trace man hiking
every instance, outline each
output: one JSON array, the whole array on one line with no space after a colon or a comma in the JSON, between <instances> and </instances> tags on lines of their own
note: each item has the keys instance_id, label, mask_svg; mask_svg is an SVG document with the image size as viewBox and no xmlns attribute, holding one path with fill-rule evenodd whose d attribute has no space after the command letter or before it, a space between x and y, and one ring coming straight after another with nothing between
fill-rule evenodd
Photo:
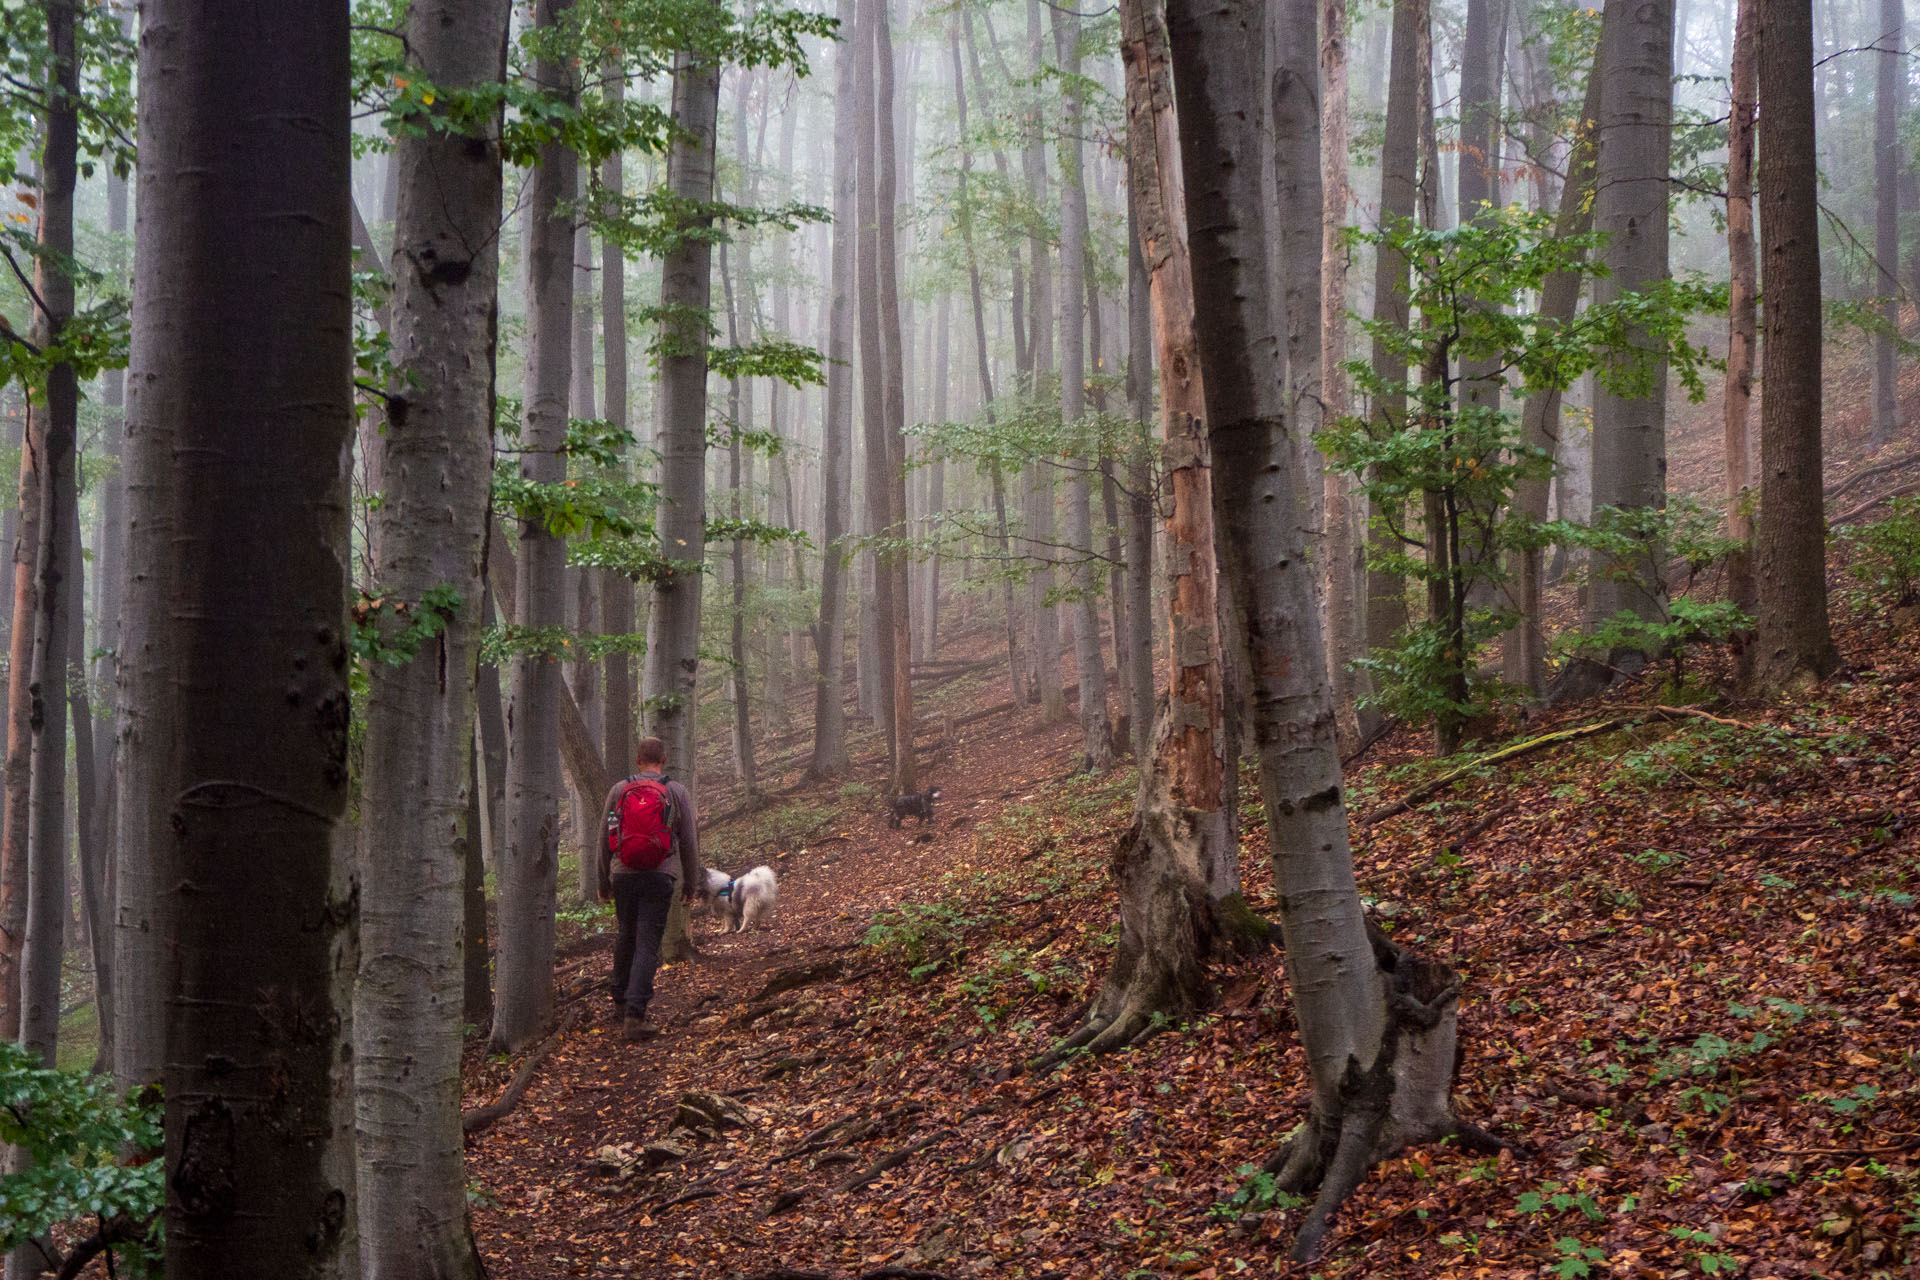
<instances>
[{"instance_id":1,"label":"man hiking","mask_svg":"<svg viewBox=\"0 0 1920 1280\"><path fill-rule=\"evenodd\" d=\"M691 798L683 784L665 777L666 747L661 739L649 736L637 745L635 774L612 787L605 805L605 832L600 855L600 889L615 902L617 925L611 991L616 1012L624 1011L623 1034L627 1041L651 1040L659 1031L645 1020L676 883L690 903L701 881L696 818Z\"/></svg>"}]
</instances>

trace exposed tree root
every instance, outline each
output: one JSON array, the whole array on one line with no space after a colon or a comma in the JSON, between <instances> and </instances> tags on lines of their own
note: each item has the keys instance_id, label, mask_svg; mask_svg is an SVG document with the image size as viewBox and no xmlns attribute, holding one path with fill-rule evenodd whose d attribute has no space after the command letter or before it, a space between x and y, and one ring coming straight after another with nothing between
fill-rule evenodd
<instances>
[{"instance_id":1,"label":"exposed tree root","mask_svg":"<svg viewBox=\"0 0 1920 1280\"><path fill-rule=\"evenodd\" d=\"M1457 1060L1457 1018L1460 983L1450 967L1401 948L1369 924L1376 960L1386 980L1388 1029L1381 1051L1370 1069L1350 1062L1334 1115L1316 1111L1290 1134L1266 1165L1283 1191L1315 1193L1315 1200L1295 1239L1289 1257L1302 1263L1314 1257L1338 1209L1360 1184L1373 1165L1412 1145L1452 1138L1473 1150L1496 1151L1506 1145L1493 1135L1454 1116L1449 1103Z\"/></svg>"},{"instance_id":2,"label":"exposed tree root","mask_svg":"<svg viewBox=\"0 0 1920 1280\"><path fill-rule=\"evenodd\" d=\"M518 1105L539 1066L579 1020L580 1007L570 1008L554 1032L550 1035L524 1059L500 1097L495 1102L466 1111L462 1117L462 1132L467 1138L481 1133L511 1113Z\"/></svg>"},{"instance_id":3,"label":"exposed tree root","mask_svg":"<svg viewBox=\"0 0 1920 1280\"><path fill-rule=\"evenodd\" d=\"M884 1173L902 1164L916 1154L952 1136L952 1130L943 1128L905 1147L881 1156L864 1169L843 1181L836 1189L843 1193L859 1190Z\"/></svg>"}]
</instances>

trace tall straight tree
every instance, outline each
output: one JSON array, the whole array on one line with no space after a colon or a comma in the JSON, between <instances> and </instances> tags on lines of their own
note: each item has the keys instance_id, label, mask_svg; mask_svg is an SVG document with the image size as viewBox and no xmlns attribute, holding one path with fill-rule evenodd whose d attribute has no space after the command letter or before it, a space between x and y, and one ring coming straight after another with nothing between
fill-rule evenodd
<instances>
[{"instance_id":1,"label":"tall straight tree","mask_svg":"<svg viewBox=\"0 0 1920 1280\"><path fill-rule=\"evenodd\" d=\"M1758 64L1753 0L1737 0L1731 63L1727 177L1727 243L1730 267L1728 356L1723 395L1723 440L1728 536L1737 544L1727 558L1727 598L1751 615L1756 606L1752 561L1754 526L1751 503L1753 480L1750 422L1753 379L1758 336L1757 313L1758 282L1754 233L1753 178ZM1742 667L1751 667L1751 646L1742 644L1737 651Z\"/></svg>"},{"instance_id":2,"label":"tall straight tree","mask_svg":"<svg viewBox=\"0 0 1920 1280\"><path fill-rule=\"evenodd\" d=\"M1153 593L1154 528L1157 517L1150 445L1152 439L1154 330L1151 291L1141 247L1136 201L1131 180L1128 184L1128 278L1126 391L1129 417L1136 436L1128 455L1126 546L1128 609L1129 687L1132 748L1137 762L1147 763L1154 740Z\"/></svg>"},{"instance_id":3,"label":"tall straight tree","mask_svg":"<svg viewBox=\"0 0 1920 1280\"><path fill-rule=\"evenodd\" d=\"M1628 6L1624 19L1603 24L1596 171L1593 220L1595 229L1607 235L1600 256L1608 271L1593 284L1594 302L1607 303L1668 279L1669 189L1673 87L1673 8L1670 0L1627 5L1627 0L1612 0L1612 7ZM1596 384L1593 404L1594 505L1626 511L1663 508L1666 500L1665 363L1652 340L1642 333L1634 341L1649 348L1653 379L1646 395L1625 397ZM1589 585L1586 616L1590 625L1601 625L1622 611L1653 619L1662 610L1658 585L1636 575L1595 573ZM1649 655L1622 652L1575 664L1561 690L1569 695L1606 682L1613 669L1632 669Z\"/></svg>"},{"instance_id":4,"label":"tall straight tree","mask_svg":"<svg viewBox=\"0 0 1920 1280\"><path fill-rule=\"evenodd\" d=\"M814 707L814 741L808 772L818 778L844 773L849 764L843 697L846 618L845 554L841 544L848 530L851 500L853 296L856 226L857 77L859 64L857 40L844 39L836 46L833 124L832 201L833 222L828 270L827 366L822 429L821 486L821 604L813 634L817 658ZM837 13L843 33L854 34L854 0L838 0Z\"/></svg>"},{"instance_id":5,"label":"tall straight tree","mask_svg":"<svg viewBox=\"0 0 1920 1280\"><path fill-rule=\"evenodd\" d=\"M1876 49L1874 176L1876 201L1875 290L1880 296L1884 330L1876 335L1874 345L1872 441L1877 447L1889 443L1899 429L1899 416L1896 341L1899 331L1899 203L1902 153L1897 132L1900 110L1904 105L1905 29L1903 0L1880 0L1878 32L1873 42Z\"/></svg>"},{"instance_id":6,"label":"tall straight tree","mask_svg":"<svg viewBox=\"0 0 1920 1280\"><path fill-rule=\"evenodd\" d=\"M1220 904L1236 886L1224 796L1229 759L1223 717L1209 454L1195 332L1195 297L1187 248L1187 222L1167 31L1156 0L1123 0L1121 50L1125 68L1129 183L1151 300L1153 338L1163 379L1159 428L1171 511L1166 520L1171 675L1167 708L1160 717L1137 796L1133 824L1113 858L1120 908L1120 934L1113 961L1083 1025L1053 1054L1084 1045L1096 1052L1120 1049L1149 1031L1159 1017L1180 1018L1200 1009L1206 997L1206 967L1221 929Z\"/></svg>"},{"instance_id":7,"label":"tall straight tree","mask_svg":"<svg viewBox=\"0 0 1920 1280\"><path fill-rule=\"evenodd\" d=\"M349 1037L355 908L341 830L349 796L348 487L352 378L349 5L344 2L262 7L237 0L150 0L141 11L138 191L128 443L135 545L168 532L133 568L125 634L164 660L167 679L133 684L146 766L137 797L157 801L160 863L155 879L169 900L164 972L167 1275L329 1277L357 1274ZM167 566L150 581L138 576L149 555ZM150 525L139 520L156 496L164 507Z\"/></svg>"},{"instance_id":8,"label":"tall straight tree","mask_svg":"<svg viewBox=\"0 0 1920 1280\"><path fill-rule=\"evenodd\" d=\"M1259 0L1169 0L1168 15L1184 171L1193 177L1187 195L1195 294L1216 301L1196 311L1195 327L1216 476L1213 498L1224 580L1248 626L1232 640L1243 647L1292 998L1313 1088L1310 1115L1271 1167L1290 1191L1317 1185L1320 1194L1291 1250L1296 1262L1312 1257L1332 1213L1375 1161L1411 1143L1456 1134L1481 1136L1453 1120L1449 1106L1459 984L1447 968L1413 955L1366 925L1354 871L1297 475L1299 445L1289 435L1267 260L1274 238L1263 225L1258 117L1242 108L1258 87L1266 8Z\"/></svg>"},{"instance_id":9,"label":"tall straight tree","mask_svg":"<svg viewBox=\"0 0 1920 1280\"><path fill-rule=\"evenodd\" d=\"M1089 233L1086 190L1083 174L1080 23L1071 11L1053 9L1053 32L1063 94L1058 141L1061 202L1060 359L1062 422L1071 439L1084 428L1086 367L1086 250ZM1105 670L1096 603L1098 587L1091 519L1091 465L1084 456L1077 461L1068 483L1068 539L1075 561L1070 575L1080 707L1082 766L1089 770L1102 772L1113 763ZM1081 451L1092 456L1098 449Z\"/></svg>"},{"instance_id":10,"label":"tall straight tree","mask_svg":"<svg viewBox=\"0 0 1920 1280\"><path fill-rule=\"evenodd\" d=\"M1060 667L1059 609L1047 601L1054 587L1055 505L1051 459L1037 457L1030 459L1023 473L1023 521L1031 555L1038 564L1027 576L1027 606L1036 686L1043 719L1051 724L1066 719L1066 702ZM1055 372L1053 278L1045 214L1047 187L1045 128L1037 94L1026 111L1027 143L1022 154L1030 208L1028 238L1029 395L1038 397L1043 380ZM1043 84L1046 76L1040 0L1026 0L1027 36L1034 85Z\"/></svg>"},{"instance_id":11,"label":"tall straight tree","mask_svg":"<svg viewBox=\"0 0 1920 1280\"><path fill-rule=\"evenodd\" d=\"M27 435L27 447L38 451L39 537L33 551L36 585L31 624L31 788L28 809L27 855L29 879L25 942L20 975L20 1043L49 1066L53 1065L59 1025L64 928L69 910L67 859L68 672L71 628L80 625L69 580L79 571L77 465L78 386L74 365L61 361L48 369L43 404ZM48 0L45 5L49 58L40 188L40 255L36 260L36 333L43 348L59 344L74 316L75 288L68 264L74 251L74 195L77 176L80 79L76 45L77 0Z\"/></svg>"},{"instance_id":12,"label":"tall straight tree","mask_svg":"<svg viewBox=\"0 0 1920 1280\"><path fill-rule=\"evenodd\" d=\"M407 602L408 614L386 607L368 618L389 640L428 620L439 629L409 661L370 663L361 803L361 960L355 992L354 1027L362 1271L369 1276L477 1277L484 1274L468 1226L460 1107L466 871L480 833L471 825L476 679L491 468L495 318L503 176L497 119L400 133L392 157L398 188L390 271L394 387L382 449L383 500L375 514L374 586L382 600ZM418 74L431 77L441 103L502 80L510 0L417 0L409 9L405 48Z\"/></svg>"},{"instance_id":13,"label":"tall straight tree","mask_svg":"<svg viewBox=\"0 0 1920 1280\"><path fill-rule=\"evenodd\" d=\"M602 415L617 432L629 428L629 369L624 252L613 236L601 237L601 294L603 363ZM623 648L616 648L606 656L602 683L602 752L607 765L616 772L624 771L634 756L633 714L634 692L632 656ZM635 629L634 582L624 574L610 571L601 574L598 582L602 628L612 636L630 635ZM623 153L616 147L602 161L597 179L603 194L617 201L624 191ZM617 69L606 77L604 93L610 104L618 104L624 96L624 81Z\"/></svg>"},{"instance_id":14,"label":"tall straight tree","mask_svg":"<svg viewBox=\"0 0 1920 1280\"><path fill-rule=\"evenodd\" d=\"M660 348L655 442L661 461L661 506L657 520L662 556L672 567L656 580L649 620L642 692L650 732L666 742L670 771L695 794L694 739L706 509L707 338L712 297L710 214L705 212L713 200L720 69L717 59L689 48L675 53L671 109L676 132L668 154L666 180L669 191L691 209L662 260Z\"/></svg>"},{"instance_id":15,"label":"tall straight tree","mask_svg":"<svg viewBox=\"0 0 1920 1280\"><path fill-rule=\"evenodd\" d=\"M906 361L897 258L897 159L895 117L895 57L891 37L890 0L878 0L872 7L871 29L874 88L876 238L878 299L884 374L886 469L884 476L887 519L875 527L896 541L909 533L906 493ZM893 726L888 739L895 745L891 782L896 795L917 791L918 774L914 743L911 667L911 600L908 558L896 542L876 566L888 576L887 598L893 611L882 636L884 662L890 666L887 704L882 710Z\"/></svg>"},{"instance_id":16,"label":"tall straight tree","mask_svg":"<svg viewBox=\"0 0 1920 1280\"><path fill-rule=\"evenodd\" d=\"M500 851L496 996L491 1041L495 1051L519 1052L539 1036L551 1008L558 859L558 815L562 786L557 723L562 692L560 665L539 652L524 652L512 658L507 775L506 837ZM519 474L532 484L557 485L565 481L565 446L572 367L574 230L570 209L577 192L578 156L560 141L543 145L527 182L526 280L528 340ZM519 521L513 622L526 629L564 626L565 543L536 515ZM574 92L571 70L557 42L560 25L573 0L538 0L534 10L534 82L543 93L564 99Z\"/></svg>"},{"instance_id":17,"label":"tall straight tree","mask_svg":"<svg viewBox=\"0 0 1920 1280\"><path fill-rule=\"evenodd\" d=\"M1380 223L1389 226L1412 222L1417 210L1422 67L1421 44L1428 21L1427 0L1393 0L1390 51L1391 62L1380 164ZM1408 623L1405 577L1376 563L1400 547L1389 526L1398 527L1404 518L1403 510L1370 511L1368 544L1371 566L1366 575L1364 646L1369 649L1385 648ZM1384 244L1374 254L1373 317L1392 329L1404 329L1410 321L1409 266L1405 255ZM1374 338L1370 355L1371 369L1380 386L1397 387L1405 384L1408 370L1405 359L1384 338ZM1372 410L1379 434L1397 432L1405 423L1405 396L1392 394L1376 397Z\"/></svg>"},{"instance_id":18,"label":"tall straight tree","mask_svg":"<svg viewBox=\"0 0 1920 1280\"><path fill-rule=\"evenodd\" d=\"M1777 689L1829 675L1839 663L1829 623L1825 568L1821 394L1822 338L1811 0L1754 0L1758 43L1758 99L1763 104L1758 131L1758 183L1763 292L1767 301L1762 366L1760 513L1755 557L1759 614L1756 673L1762 684Z\"/></svg>"}]
</instances>

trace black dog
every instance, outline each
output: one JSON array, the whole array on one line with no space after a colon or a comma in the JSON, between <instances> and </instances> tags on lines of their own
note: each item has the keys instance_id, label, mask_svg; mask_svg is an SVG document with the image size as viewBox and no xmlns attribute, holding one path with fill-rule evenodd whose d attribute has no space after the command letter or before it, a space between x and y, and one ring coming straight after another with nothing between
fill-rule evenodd
<instances>
[{"instance_id":1,"label":"black dog","mask_svg":"<svg viewBox=\"0 0 1920 1280\"><path fill-rule=\"evenodd\" d=\"M939 787L933 787L924 792L908 794L897 797L891 801L888 819L889 826L896 829L901 827L906 816L914 816L922 827L933 817L933 802L941 796Z\"/></svg>"}]
</instances>

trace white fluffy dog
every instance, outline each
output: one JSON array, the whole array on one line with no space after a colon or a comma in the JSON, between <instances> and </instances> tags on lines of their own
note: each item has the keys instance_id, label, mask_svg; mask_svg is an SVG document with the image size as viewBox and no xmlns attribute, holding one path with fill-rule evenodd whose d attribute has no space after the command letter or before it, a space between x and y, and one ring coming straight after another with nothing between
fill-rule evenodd
<instances>
[{"instance_id":1,"label":"white fluffy dog","mask_svg":"<svg viewBox=\"0 0 1920 1280\"><path fill-rule=\"evenodd\" d=\"M736 878L712 868L706 869L701 902L721 920L724 932L742 932L750 925L770 923L770 917L778 899L777 875L770 867L761 865Z\"/></svg>"}]
</instances>

